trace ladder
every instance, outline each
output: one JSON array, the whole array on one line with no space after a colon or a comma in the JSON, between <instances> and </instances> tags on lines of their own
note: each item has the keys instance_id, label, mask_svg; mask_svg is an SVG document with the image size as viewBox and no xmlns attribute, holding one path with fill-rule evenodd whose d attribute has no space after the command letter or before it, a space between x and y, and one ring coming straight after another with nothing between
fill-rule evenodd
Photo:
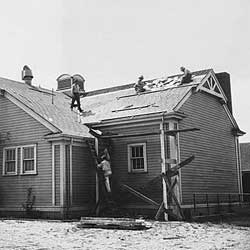
<instances>
[{"instance_id":1,"label":"ladder","mask_svg":"<svg viewBox=\"0 0 250 250\"><path fill-rule=\"evenodd\" d=\"M103 173L98 169L98 165L99 161L98 160L98 156L96 151L95 144L91 141L87 140L87 144L90 150L90 152L95 164L95 170L97 174L98 178L99 187L99 198L94 207L91 213L96 213L94 214L99 215L101 211L107 210L111 212L115 210L116 210L116 204L111 195L109 195L104 184Z\"/></svg>"}]
</instances>

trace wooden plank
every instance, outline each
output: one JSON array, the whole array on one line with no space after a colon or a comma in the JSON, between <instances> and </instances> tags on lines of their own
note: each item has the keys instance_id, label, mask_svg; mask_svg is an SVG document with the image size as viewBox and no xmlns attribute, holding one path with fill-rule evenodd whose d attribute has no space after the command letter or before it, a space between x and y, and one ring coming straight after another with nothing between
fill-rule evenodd
<instances>
[{"instance_id":1,"label":"wooden plank","mask_svg":"<svg viewBox=\"0 0 250 250\"><path fill-rule=\"evenodd\" d=\"M154 135L158 135L162 132L158 130L152 131L146 131L142 133L141 132L137 132L130 134L117 134L109 133L109 135L106 134L100 135L96 133L92 130L90 130L90 133L95 136L97 137L106 138L117 138L128 137L143 136ZM195 128L187 128L187 129L169 130L165 131L165 134L170 136L174 136L177 134L175 133L184 132L197 131L201 129Z\"/></svg>"},{"instance_id":2,"label":"wooden plank","mask_svg":"<svg viewBox=\"0 0 250 250\"><path fill-rule=\"evenodd\" d=\"M195 158L195 156L193 155L191 156L178 164L171 168L170 171L174 172L186 165L192 162Z\"/></svg>"},{"instance_id":3,"label":"wooden plank","mask_svg":"<svg viewBox=\"0 0 250 250\"><path fill-rule=\"evenodd\" d=\"M174 187L177 183L177 179L175 178L174 182L173 182L168 190L168 195L173 192L173 189Z\"/></svg>"},{"instance_id":4,"label":"wooden plank","mask_svg":"<svg viewBox=\"0 0 250 250\"><path fill-rule=\"evenodd\" d=\"M107 218L87 217L82 217L80 221L80 224L76 225L80 228L93 228L112 229L131 230L143 230L151 228L151 224L145 222L145 220L140 219L120 218Z\"/></svg>"},{"instance_id":5,"label":"wooden plank","mask_svg":"<svg viewBox=\"0 0 250 250\"><path fill-rule=\"evenodd\" d=\"M120 185L132 194L146 202L156 207L159 207L160 204L156 202L144 195L132 188L127 185L124 184Z\"/></svg>"},{"instance_id":6,"label":"wooden plank","mask_svg":"<svg viewBox=\"0 0 250 250\"><path fill-rule=\"evenodd\" d=\"M162 201L159 207L155 216L155 219L158 220L163 211L164 206L164 202Z\"/></svg>"},{"instance_id":7,"label":"wooden plank","mask_svg":"<svg viewBox=\"0 0 250 250\"><path fill-rule=\"evenodd\" d=\"M102 138L124 138L122 137L126 138L129 137L144 136L155 135L159 135L160 133L160 131L148 131L150 132L146 132L142 133L140 132L138 133L136 132L132 134L126 134L110 135L104 135L100 137Z\"/></svg>"},{"instance_id":8,"label":"wooden plank","mask_svg":"<svg viewBox=\"0 0 250 250\"><path fill-rule=\"evenodd\" d=\"M177 133L184 132L199 131L201 129L195 128L186 128L188 129L183 129L169 130L165 131L165 133L166 135L175 136Z\"/></svg>"},{"instance_id":9,"label":"wooden plank","mask_svg":"<svg viewBox=\"0 0 250 250\"><path fill-rule=\"evenodd\" d=\"M172 196L172 198L173 198L178 209L181 215L181 219L184 219L185 217L182 210L178 200L174 192L171 192ZM168 190L171 190L171 185L170 181L169 181L167 176L165 175L167 174L162 173L162 176L167 186Z\"/></svg>"}]
</instances>

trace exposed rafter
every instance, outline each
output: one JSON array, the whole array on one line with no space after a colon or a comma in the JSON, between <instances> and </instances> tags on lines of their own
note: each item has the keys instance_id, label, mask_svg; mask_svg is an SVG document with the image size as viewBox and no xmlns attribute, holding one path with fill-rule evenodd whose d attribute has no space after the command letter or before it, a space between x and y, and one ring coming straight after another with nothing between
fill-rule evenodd
<instances>
[{"instance_id":1,"label":"exposed rafter","mask_svg":"<svg viewBox=\"0 0 250 250\"><path fill-rule=\"evenodd\" d=\"M203 80L200 85L199 84L196 90L197 91L203 91L220 98L227 102L227 98L215 75L213 71L211 70Z\"/></svg>"}]
</instances>

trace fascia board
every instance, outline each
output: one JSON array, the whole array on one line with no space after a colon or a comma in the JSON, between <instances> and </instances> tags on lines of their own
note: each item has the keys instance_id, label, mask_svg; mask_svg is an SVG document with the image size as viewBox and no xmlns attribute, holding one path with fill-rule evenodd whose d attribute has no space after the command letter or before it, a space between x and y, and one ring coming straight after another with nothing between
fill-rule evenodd
<instances>
[{"instance_id":1,"label":"fascia board","mask_svg":"<svg viewBox=\"0 0 250 250\"><path fill-rule=\"evenodd\" d=\"M163 119L168 119L172 118L178 120L180 120L186 117L186 115L181 113L175 112L168 113L164 112L158 112L160 113L148 114L138 116L126 117L122 119L124 120L119 119L105 120L102 121L97 123L93 123L85 124L86 125L89 127L96 128L112 126L129 125L148 122L152 124L152 123L159 124L159 121L161 121L163 116L165 118Z\"/></svg>"},{"instance_id":2,"label":"fascia board","mask_svg":"<svg viewBox=\"0 0 250 250\"><path fill-rule=\"evenodd\" d=\"M52 134L46 135L43 137L49 141L58 141L62 140L67 141L71 141L72 139L77 141L79 142L83 142L85 140L93 139L93 136L87 137L76 136L72 135L64 134L59 133L61 134L56 133L58 134Z\"/></svg>"}]
</instances>

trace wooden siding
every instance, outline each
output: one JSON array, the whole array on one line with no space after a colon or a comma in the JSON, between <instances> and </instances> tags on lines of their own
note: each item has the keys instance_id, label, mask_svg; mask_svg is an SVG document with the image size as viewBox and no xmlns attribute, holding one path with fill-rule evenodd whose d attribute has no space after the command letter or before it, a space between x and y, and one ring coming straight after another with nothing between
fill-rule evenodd
<instances>
[{"instance_id":1,"label":"wooden siding","mask_svg":"<svg viewBox=\"0 0 250 250\"><path fill-rule=\"evenodd\" d=\"M59 206L60 204L60 146L62 145L55 145L55 148L54 152L55 156L54 157L55 177L55 205Z\"/></svg>"},{"instance_id":2,"label":"wooden siding","mask_svg":"<svg viewBox=\"0 0 250 250\"><path fill-rule=\"evenodd\" d=\"M86 205L90 203L94 203L95 199L95 170L93 164L93 160L91 156L89 148L86 146L83 147L79 146L72 146L72 206L82 206Z\"/></svg>"},{"instance_id":3,"label":"wooden siding","mask_svg":"<svg viewBox=\"0 0 250 250\"><path fill-rule=\"evenodd\" d=\"M0 129L1 133L9 132L9 139L0 144L0 198L1 196L0 207L15 207L22 208L22 204L27 200L27 189L31 187L36 198L35 201L35 206L47 206L51 205L52 198L52 194L51 190L52 184L51 174L52 170L51 163L52 159L51 150L51 144L43 139L44 135L50 132L50 131L30 116L17 106L4 97L0 96ZM18 171L18 175L14 176L2 176L3 160L3 147L8 146L20 146L26 144L36 144L37 148L37 175L20 175L20 153L19 151Z\"/></svg>"},{"instance_id":4,"label":"wooden siding","mask_svg":"<svg viewBox=\"0 0 250 250\"><path fill-rule=\"evenodd\" d=\"M157 201L162 201L162 183L160 178L155 182L150 185L146 185L151 181L157 176L161 174L161 159L160 138L160 134L158 135L129 137L115 138L111 139L111 156L112 178L114 185L116 182L126 184L138 190L146 186L148 187L143 191L144 194ZM128 145L133 143L146 143L147 155L147 165L148 171L143 173L128 173ZM110 131L114 132L112 133L125 134L142 133L148 131L159 131L160 125L152 125L148 126L144 124L137 127L125 128L120 129L115 127L106 129ZM132 197L129 195L127 199L127 204L130 203L136 204L138 203L146 205L146 203L142 202L136 198Z\"/></svg>"},{"instance_id":5,"label":"wooden siding","mask_svg":"<svg viewBox=\"0 0 250 250\"><path fill-rule=\"evenodd\" d=\"M223 107L220 103L218 99L207 94L200 92L190 97L180 110L188 116L182 120L179 125L180 129L190 127L200 128L202 130L194 132L180 133L180 152L181 160L183 160L192 154L195 154L195 159L191 164L184 167L181 171L182 193L183 203L192 203L193 193L237 193L238 191L236 158L235 145L235 139L231 132L233 127ZM205 198L200 196L196 196L196 199L203 199Z\"/></svg>"},{"instance_id":6,"label":"wooden siding","mask_svg":"<svg viewBox=\"0 0 250 250\"><path fill-rule=\"evenodd\" d=\"M70 169L70 145L65 145L65 158L66 164L65 162L66 170L66 196L65 194L66 198L66 205L69 207L71 203L70 190L70 180L71 176Z\"/></svg>"}]
</instances>

